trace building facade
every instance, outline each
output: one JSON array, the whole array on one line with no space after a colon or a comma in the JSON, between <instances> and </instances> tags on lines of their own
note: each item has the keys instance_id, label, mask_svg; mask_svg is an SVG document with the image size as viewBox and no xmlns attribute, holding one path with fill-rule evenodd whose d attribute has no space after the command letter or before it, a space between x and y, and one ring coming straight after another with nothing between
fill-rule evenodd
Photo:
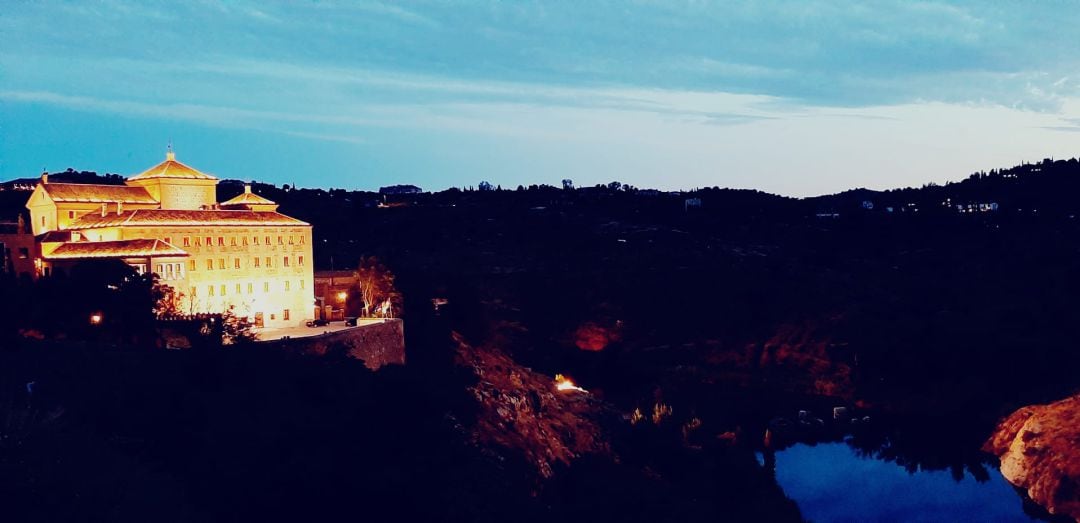
<instances>
[{"instance_id":1,"label":"building facade","mask_svg":"<svg viewBox=\"0 0 1080 523\"><path fill-rule=\"evenodd\" d=\"M47 276L86 259L121 259L141 273L155 272L162 283L174 288L178 312L187 314L220 313L232 309L236 315L249 317L258 327L296 327L315 317L314 285L312 263L312 225L277 212L277 204L250 191L249 185L241 195L220 204L216 200L217 178L178 162L170 150L164 162L128 179L125 185L51 184L45 174L27 201L33 233L37 241L37 263L40 276Z\"/></svg>"}]
</instances>

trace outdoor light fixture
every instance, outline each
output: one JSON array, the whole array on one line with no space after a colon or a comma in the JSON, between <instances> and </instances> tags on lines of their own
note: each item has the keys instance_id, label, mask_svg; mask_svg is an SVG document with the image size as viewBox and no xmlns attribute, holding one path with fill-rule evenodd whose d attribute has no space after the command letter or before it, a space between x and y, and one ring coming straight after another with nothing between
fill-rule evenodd
<instances>
[{"instance_id":1,"label":"outdoor light fixture","mask_svg":"<svg viewBox=\"0 0 1080 523\"><path fill-rule=\"evenodd\" d=\"M103 318L103 317L101 313L93 313L92 315L91 313L89 320L91 325L98 325L102 322Z\"/></svg>"},{"instance_id":2,"label":"outdoor light fixture","mask_svg":"<svg viewBox=\"0 0 1080 523\"><path fill-rule=\"evenodd\" d=\"M347 297L347 293L343 291L339 292L337 296L339 300L340 301L344 302L345 301Z\"/></svg>"}]
</instances>

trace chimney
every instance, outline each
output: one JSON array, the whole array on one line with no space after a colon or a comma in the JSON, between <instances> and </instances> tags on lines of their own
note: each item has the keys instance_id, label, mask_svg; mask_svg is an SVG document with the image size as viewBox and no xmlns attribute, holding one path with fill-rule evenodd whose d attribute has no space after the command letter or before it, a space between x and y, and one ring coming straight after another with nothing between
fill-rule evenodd
<instances>
[{"instance_id":1,"label":"chimney","mask_svg":"<svg viewBox=\"0 0 1080 523\"><path fill-rule=\"evenodd\" d=\"M44 184L48 184L48 172L46 171L41 174L41 183Z\"/></svg>"}]
</instances>

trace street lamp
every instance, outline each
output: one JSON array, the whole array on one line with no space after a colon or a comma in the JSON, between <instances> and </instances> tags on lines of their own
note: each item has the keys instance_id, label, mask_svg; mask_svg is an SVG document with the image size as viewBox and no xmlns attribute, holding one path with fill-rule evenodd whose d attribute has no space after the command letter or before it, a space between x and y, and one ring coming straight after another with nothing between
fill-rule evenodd
<instances>
[{"instance_id":1,"label":"street lamp","mask_svg":"<svg viewBox=\"0 0 1080 523\"><path fill-rule=\"evenodd\" d=\"M94 313L90 315L89 321L91 325L97 325L101 324L104 316L100 313Z\"/></svg>"}]
</instances>

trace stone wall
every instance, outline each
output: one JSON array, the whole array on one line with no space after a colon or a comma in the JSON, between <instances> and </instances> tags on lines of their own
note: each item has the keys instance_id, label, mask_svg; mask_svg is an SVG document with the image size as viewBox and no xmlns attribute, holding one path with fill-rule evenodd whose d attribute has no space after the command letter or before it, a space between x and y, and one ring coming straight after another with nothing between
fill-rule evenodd
<instances>
[{"instance_id":1,"label":"stone wall","mask_svg":"<svg viewBox=\"0 0 1080 523\"><path fill-rule=\"evenodd\" d=\"M325 334L300 338L293 338L264 342L268 344L279 344L283 349L321 356L330 353L343 353L353 358L362 360L368 368L375 370L387 364L405 364L405 346L402 319L388 319L381 323L371 324Z\"/></svg>"}]
</instances>

